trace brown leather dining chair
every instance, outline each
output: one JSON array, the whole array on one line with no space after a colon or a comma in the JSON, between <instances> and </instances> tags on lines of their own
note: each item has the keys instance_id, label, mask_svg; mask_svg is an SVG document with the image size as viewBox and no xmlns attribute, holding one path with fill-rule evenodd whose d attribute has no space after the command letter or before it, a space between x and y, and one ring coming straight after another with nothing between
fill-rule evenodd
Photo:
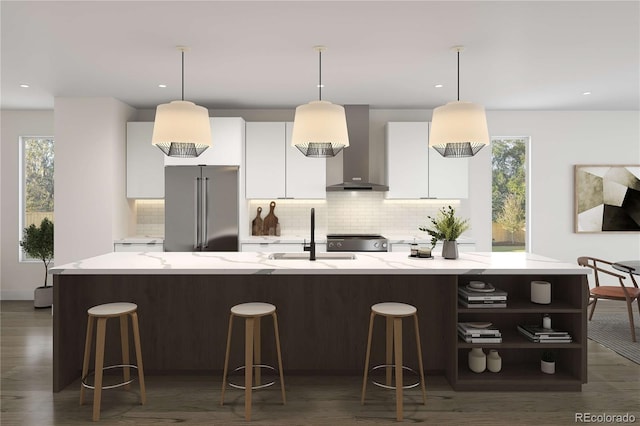
<instances>
[{"instance_id":1,"label":"brown leather dining chair","mask_svg":"<svg viewBox=\"0 0 640 426\"><path fill-rule=\"evenodd\" d=\"M633 275L629 273L633 287L624 285L624 280L628 277L604 268L602 266L611 267L613 262L591 257L580 257L576 260L580 266L588 267L594 271L594 275L595 287L589 289L589 295L591 299L589 303L592 307L588 319L591 321L598 299L607 299L612 300L625 301L627 306L631 331L632 341L636 343L636 338L633 315L632 304L635 299L638 305L638 310L640 313L640 289ZM619 286L600 285L600 279L599 272L618 278Z\"/></svg>"}]
</instances>

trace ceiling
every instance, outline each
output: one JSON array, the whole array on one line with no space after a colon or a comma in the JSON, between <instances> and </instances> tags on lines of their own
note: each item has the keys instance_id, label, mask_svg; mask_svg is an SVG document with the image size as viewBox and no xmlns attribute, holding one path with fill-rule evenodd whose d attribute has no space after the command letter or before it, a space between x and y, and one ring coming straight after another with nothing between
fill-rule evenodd
<instances>
[{"instance_id":1,"label":"ceiling","mask_svg":"<svg viewBox=\"0 0 640 426\"><path fill-rule=\"evenodd\" d=\"M460 62L460 99L483 104L489 110L640 110L640 1L493 1L448 2L428 1L193 1L4 1L0 1L1 25L1 108L6 109L53 109L55 97L114 97L136 108L149 108L181 97L181 59L177 44L191 47L185 56L185 99L212 109L289 108L317 99L318 55L311 47L322 43L328 47L322 58L323 99L342 104L368 104L373 108L397 109L432 108L456 99L456 55L450 48L455 45L465 45Z\"/></svg>"}]
</instances>

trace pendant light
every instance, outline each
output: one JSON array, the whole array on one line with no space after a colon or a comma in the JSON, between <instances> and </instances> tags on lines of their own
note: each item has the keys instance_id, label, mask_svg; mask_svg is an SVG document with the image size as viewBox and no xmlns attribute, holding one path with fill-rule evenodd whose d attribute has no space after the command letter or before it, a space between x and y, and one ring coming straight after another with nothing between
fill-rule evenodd
<instances>
[{"instance_id":1,"label":"pendant light","mask_svg":"<svg viewBox=\"0 0 640 426\"><path fill-rule=\"evenodd\" d=\"M176 48L181 51L182 59L182 100L158 105L156 112L152 138L152 143L168 156L175 157L197 157L211 145L211 127L207 109L192 102L184 101L184 52L190 50L182 45Z\"/></svg>"},{"instance_id":2,"label":"pendant light","mask_svg":"<svg viewBox=\"0 0 640 426\"><path fill-rule=\"evenodd\" d=\"M483 106L460 100L460 52L464 50L464 46L456 46L451 49L457 52L458 66L458 96L457 101L447 103L446 105L435 108L433 112L429 141L429 145L445 157L451 158L468 157L474 156L482 147L489 143L489 137L485 111Z\"/></svg>"},{"instance_id":3,"label":"pendant light","mask_svg":"<svg viewBox=\"0 0 640 426\"><path fill-rule=\"evenodd\" d=\"M307 157L323 158L332 157L339 153L342 149L349 146L346 118L344 107L322 100L322 53L327 48L323 46L313 46L319 55L319 99L297 107L295 113L291 144L296 147Z\"/></svg>"}]
</instances>

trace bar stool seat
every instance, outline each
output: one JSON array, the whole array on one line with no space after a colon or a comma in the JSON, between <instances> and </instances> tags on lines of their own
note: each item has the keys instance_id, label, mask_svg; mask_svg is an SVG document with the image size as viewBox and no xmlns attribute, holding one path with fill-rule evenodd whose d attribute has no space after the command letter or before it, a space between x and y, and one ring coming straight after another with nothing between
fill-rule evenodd
<instances>
[{"instance_id":1,"label":"bar stool seat","mask_svg":"<svg viewBox=\"0 0 640 426\"><path fill-rule=\"evenodd\" d=\"M426 405L426 391L418 322L417 309L413 306L408 304L395 302L385 302L372 305L370 317L366 355L364 370L361 403L364 404L369 370L370 354L375 315L386 317L386 364L373 368L386 367L386 383L383 387L396 390L396 421L403 421L403 388L417 386L417 384L409 386L403 386L403 369L414 371L402 364L402 319L408 317L414 317L414 324L420 377L419 382L422 389L423 401ZM391 367L395 367L395 386L392 386L392 371Z\"/></svg>"},{"instance_id":2,"label":"bar stool seat","mask_svg":"<svg viewBox=\"0 0 640 426\"><path fill-rule=\"evenodd\" d=\"M221 405L224 405L224 395L227 384L233 387L244 389L245 393L245 417L246 421L251 421L252 390L268 386L261 384L261 378L260 367L266 367L273 368L261 364L261 318L265 316L271 316L273 321L282 399L283 405L286 403L278 325L276 311L276 307L272 304L260 302L250 302L236 305L231 308L230 313L223 377L221 397ZM244 369L245 375L245 386L232 385L227 379L233 321L234 315L245 319L245 365L237 369Z\"/></svg>"},{"instance_id":3,"label":"bar stool seat","mask_svg":"<svg viewBox=\"0 0 640 426\"><path fill-rule=\"evenodd\" d=\"M80 396L80 405L84 405L84 398L85 388L94 389L93 414L93 421L98 421L100 417L101 396L102 390L123 386L127 389L132 381L130 377L130 369L133 368L137 370L140 387L141 404L146 404L146 396L137 311L137 305L129 302L118 302L94 306L88 309L88 321L85 345ZM109 318L120 318L122 364L114 366L104 366L104 357L106 330L106 323ZM123 368L123 382L115 385L103 386L103 371L112 368ZM91 354L91 345L93 338L93 327L97 320L95 356L95 368L93 372L95 376L94 386L87 384L86 380L89 375L89 365ZM137 365L130 364L129 355L128 317L131 318Z\"/></svg>"}]
</instances>

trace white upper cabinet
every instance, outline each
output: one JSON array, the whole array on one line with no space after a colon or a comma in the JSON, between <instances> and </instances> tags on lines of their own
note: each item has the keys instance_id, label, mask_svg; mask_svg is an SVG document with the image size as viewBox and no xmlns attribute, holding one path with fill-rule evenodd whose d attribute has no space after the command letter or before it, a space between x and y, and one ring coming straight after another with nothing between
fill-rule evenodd
<instances>
[{"instance_id":1,"label":"white upper cabinet","mask_svg":"<svg viewBox=\"0 0 640 426\"><path fill-rule=\"evenodd\" d=\"M437 151L428 147L429 127L429 122L388 122L386 128L386 143L387 181L389 189L385 196L390 199L421 199L430 198L459 199L468 197L468 158L444 158Z\"/></svg>"},{"instance_id":2,"label":"white upper cabinet","mask_svg":"<svg viewBox=\"0 0 640 426\"><path fill-rule=\"evenodd\" d=\"M310 158L305 157L297 148L290 146L291 136L293 123L277 122L246 122L245 168L246 198L251 199L296 198L326 198L326 159Z\"/></svg>"},{"instance_id":3,"label":"white upper cabinet","mask_svg":"<svg viewBox=\"0 0 640 426\"><path fill-rule=\"evenodd\" d=\"M192 158L164 157L164 165L233 165L240 166L242 157L242 146L244 139L245 123L243 119L238 117L210 117L211 127L212 145L203 152L200 156Z\"/></svg>"},{"instance_id":4,"label":"white upper cabinet","mask_svg":"<svg viewBox=\"0 0 640 426\"><path fill-rule=\"evenodd\" d=\"M148 199L160 199L164 198L164 155L161 150L151 144L153 129L153 122L127 122L127 147L126 168L127 172L126 183L127 198Z\"/></svg>"}]
</instances>

